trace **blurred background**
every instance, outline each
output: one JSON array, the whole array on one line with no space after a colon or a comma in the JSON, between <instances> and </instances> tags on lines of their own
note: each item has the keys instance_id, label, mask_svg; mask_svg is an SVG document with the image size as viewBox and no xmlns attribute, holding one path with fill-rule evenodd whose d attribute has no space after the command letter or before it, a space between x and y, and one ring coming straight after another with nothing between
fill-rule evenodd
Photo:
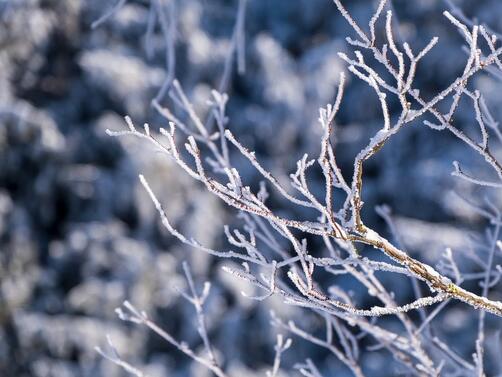
<instances>
[{"instance_id":1,"label":"blurred background","mask_svg":"<svg viewBox=\"0 0 502 377\"><path fill-rule=\"evenodd\" d=\"M113 311L127 298L178 339L187 341L195 350L202 347L196 329L193 309L172 287L185 288L180 261L188 260L199 288L206 279L214 283L206 306L209 334L231 376L260 376L273 363L275 334L270 328L270 309L285 319L295 319L320 332L323 323L273 297L260 303L242 297L241 290L252 293L253 288L220 270L224 262L182 245L162 228L157 214L138 182L137 173L145 174L175 227L209 247L225 247L223 225L240 223L233 212L145 142L132 138L110 138L104 129L123 130L125 114L138 125L148 121L154 130L167 125L151 105L166 77L166 48L161 22L149 30L150 2L130 0L94 30L90 25L116 6L115 0L1 0L0 5L0 376L38 377L125 376L125 372L95 353L94 346L103 346L108 333L125 359L152 376L211 376L205 370L147 330L122 323ZM317 120L319 107L333 102L340 73L346 69L336 53L346 51L345 36L353 34L330 0L248 0L245 15L245 73L232 69L227 90L229 127L243 144L256 151L260 161L280 177L295 170L297 160L305 153L318 154L321 131ZM484 172L483 162L452 136L435 132L418 123L405 128L365 169L365 222L385 234L389 233L373 208L385 202L394 212L396 225L410 255L435 265L446 246L456 251L471 250L469 235L482 231L487 224L454 193L477 199L486 194L450 175L453 160L459 160L466 169ZM211 89L220 85L239 6L236 0L175 0L176 75L201 117L207 113ZM417 51L436 35L441 41L419 65L416 84L426 98L432 96L456 78L463 69L466 57L459 33L442 15L448 4L434 0L414 1L396 0L392 2L399 24L397 41L406 41ZM350 74L335 133L337 159L349 178L354 156L382 124L381 111L373 91ZM452 303L435 324L447 342L455 339L454 350L469 359L474 350L477 314L466 305ZM293 346L284 356L285 377L294 363L310 356L325 376L349 376L339 362L321 349L293 337ZM496 0L456 2L466 14L502 31L502 4ZM496 119L502 119L501 81L482 73L475 80ZM382 350L362 355L361 362L371 376L388 375L389 355ZM355 18L365 26L375 9L375 1L344 1ZM458 126L476 136L471 106L457 114ZM413 293L390 277L381 278L404 303ZM239 166L243 180L255 188L260 178L256 171L242 162ZM313 192L321 193L325 186L320 176L312 182ZM279 208L288 216L302 216L299 208ZM487 324L489 332L501 327L490 315ZM494 195L490 200L502 209L502 197ZM502 299L500 284L493 297ZM167 95L158 102L171 106ZM390 102L391 111L398 111L398 103ZM161 6L170 9L167 0Z\"/></svg>"}]
</instances>

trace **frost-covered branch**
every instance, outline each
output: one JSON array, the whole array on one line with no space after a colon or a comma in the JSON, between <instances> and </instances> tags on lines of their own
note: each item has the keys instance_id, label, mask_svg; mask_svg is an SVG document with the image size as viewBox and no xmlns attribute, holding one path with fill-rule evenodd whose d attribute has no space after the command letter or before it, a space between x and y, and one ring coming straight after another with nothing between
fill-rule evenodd
<instances>
[{"instance_id":1,"label":"frost-covered branch","mask_svg":"<svg viewBox=\"0 0 502 377\"><path fill-rule=\"evenodd\" d=\"M161 328L154 322L150 320L145 312L139 310L129 302L125 301L122 308L117 308L116 311L120 319L124 321L142 325L147 327L177 349L198 363L203 365L214 373L217 377L226 377L227 375L216 362L211 350L209 359L200 356L193 351L186 342L181 342L177 340L170 334ZM199 334L205 334L206 340L203 341L207 348L209 343L207 339L207 335L204 324L201 328L200 322L205 323L203 318L199 320ZM117 362L119 356L108 356L106 357L123 367L127 367L129 365L122 362ZM200 300L200 297L194 300L194 297L186 297L189 299L195 301ZM143 374L135 374L138 376L143 377ZM197 315L200 316L200 314L197 310ZM195 306L196 304L191 301ZM209 345L209 350L211 349Z\"/></svg>"},{"instance_id":2,"label":"frost-covered branch","mask_svg":"<svg viewBox=\"0 0 502 377\"><path fill-rule=\"evenodd\" d=\"M340 0L333 1L359 39L346 38L354 53L338 54L348 65L348 70L376 94L382 119L378 130L355 157L351 181L345 177L337 161L331 138L337 127L335 120L342 104L346 77L341 73L335 101L320 109L319 117L322 133L316 160L304 154L287 180L279 180L253 150L247 148L230 130L231 122L225 113L229 98L226 93L232 62L236 54L239 72L243 70L243 28L246 0L241 0L228 57L219 89L211 92L207 120L203 122L180 82L173 77L167 90L175 110L154 101L155 109L169 121L169 128L153 132L147 124L140 130L126 117L128 130L108 133L114 136L132 135L149 142L172 162L238 213L244 228L224 226L224 235L232 250L223 251L204 246L190 236L183 234L172 225L161 203L143 175L140 181L153 203L166 230L184 244L217 257L238 260L243 268L227 267L223 269L259 290L262 294L242 293L251 299L262 301L274 296L280 297L286 304L304 308L326 318L326 340L313 335L295 324L274 319L275 325L328 350L357 376L364 375L358 361L357 339L344 325L354 326L377 342L373 349L385 348L413 374L436 376L445 367L483 370L484 317L486 311L502 317L502 303L488 298L489 291L502 277L502 268L495 265L494 256L500 248L501 215L492 208L478 208L477 213L489 220L494 229L490 232L488 258L474 257L483 272L463 272L448 248L437 269L409 255L405 241L398 233L387 207L379 207L377 211L388 225L393 236L392 242L366 225L362 214L365 180L365 166L402 128L419 120L436 131L448 131L484 159L496 176L491 180L482 180L467 173L454 161L454 174L471 183L496 189L502 187L502 166L490 149L490 137L493 133L502 141L502 135L480 92L469 88L475 74L488 68L501 69L500 57L502 50L485 28L468 24L445 11L445 16L465 39L468 55L460 75L430 99L425 99L416 86L415 77L419 64L438 43L438 38L433 38L422 48L415 51L408 43L399 41L393 28L396 22L390 9L382 16L387 0L379 1L369 23L369 34L355 20ZM480 311L477 348L474 365L464 360L438 339L433 339L430 323L453 300L462 301ZM120 312L122 318L149 327L196 361L223 375L210 346L202 309L206 293L198 294L188 269L184 266L191 294L183 296L195 306L198 318L198 330L209 357L202 358L164 332L130 304L125 304L128 313ZM330 282L340 275L349 275L379 302L370 308L361 308L353 296ZM400 305L391 289L385 286L379 278L381 273L394 273L413 286L416 295ZM456 126L454 120L463 97L471 101L478 136L473 138ZM232 159L237 152L261 175L262 181L257 189L245 180ZM307 208L299 217L290 218L269 201L269 189L276 192L279 204L291 208ZM388 331L372 318L394 315L403 333ZM290 345L278 337L275 360L269 376L278 374L282 352ZM322 173L324 190L320 195L307 178L315 168ZM479 295L460 286L465 282L475 279L482 280L482 291ZM376 259L375 253L361 257L358 247L366 245L391 260ZM320 375L312 362L298 366L303 375ZM317 236L323 243L317 252L309 238ZM443 365L431 353L438 350L447 357ZM421 313L418 322L407 312L418 309ZM381 42L378 37L377 28L381 16L383 25ZM429 288L430 293L422 296L419 282ZM398 107L398 113L393 117L390 103ZM323 279L315 279L321 274L328 277L329 284ZM180 143L178 131L184 136Z\"/></svg>"}]
</instances>

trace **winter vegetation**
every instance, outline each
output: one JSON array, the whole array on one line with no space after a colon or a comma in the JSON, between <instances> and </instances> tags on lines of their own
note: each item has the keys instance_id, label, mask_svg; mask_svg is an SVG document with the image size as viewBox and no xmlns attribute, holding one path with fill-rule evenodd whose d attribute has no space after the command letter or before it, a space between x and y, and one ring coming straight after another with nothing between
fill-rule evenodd
<instances>
[{"instance_id":1,"label":"winter vegetation","mask_svg":"<svg viewBox=\"0 0 502 377\"><path fill-rule=\"evenodd\" d=\"M437 36L417 52L406 42L398 44L393 29L393 13L384 0L380 0L365 32L340 0L333 1L340 13L353 29L355 37L346 36L353 53L339 53L340 58L347 63L348 71L373 89L381 107L381 126L355 158L351 177L347 180L337 163L332 137L338 111L343 103L345 73L341 72L335 102L319 109L319 121L322 132L319 142L319 154L313 158L306 153L297 163L297 170L289 176L290 182L282 182L260 164L253 151L246 148L233 134L225 111L228 95L222 91L235 56L244 65L240 53L245 48L242 27L246 0L241 0L224 77L218 91L213 89L209 103L212 117L203 122L172 72L174 63L172 33L166 32L166 46L170 50L166 81L153 104L169 123L169 128L159 128L159 134L153 134L148 123L139 131L127 116L128 131L107 131L112 136L131 135L146 139L194 179L200 181L208 190L237 211L244 223L241 229L224 228L228 243L236 250L216 250L205 246L174 228L156 195L143 175L139 177L169 233L186 245L217 257L239 260L242 268L223 267L225 271L256 286L263 294L252 295L242 292L248 299L262 301L273 295L281 296L285 305L300 306L326 319L326 336L318 338L272 315L272 325L326 348L357 376L365 375L358 362L358 340L355 331L372 338L378 346L386 347L410 374L433 375L484 374L485 312L502 317L502 302L488 298L489 291L499 280L501 271L493 263L495 254L502 252L502 242L499 238L500 211L486 199L487 210L481 204L473 203L490 221L491 231L484 255L478 256L484 268L479 276L482 292L478 294L461 287L464 277L450 249L446 249L441 266L435 268L415 258L363 223L364 163L373 157L400 130L417 120L434 130L450 132L483 158L492 169L494 178L487 180L465 172L457 161L453 161L454 175L475 185L502 188L502 166L489 148L489 128L500 137L500 132L479 90L471 89L470 79L481 70L502 70L502 47L497 47L497 36L476 23L468 25L447 10L443 15L463 37L467 54L464 71L452 83L431 98L424 99L415 83L417 65L438 42ZM449 346L426 331L429 325L450 300L460 300L479 311L478 335L473 360L457 360ZM202 306L209 288L208 281L201 296L197 294L188 267L183 265L192 296L182 295L194 305L199 319L197 328L206 348L207 358L202 358L161 330L127 301L124 305L129 314L118 308L119 318L146 325L196 361L206 366L218 376L226 376L214 355L205 328ZM350 275L381 303L366 309L359 308L349 294L335 285L324 286L315 279L323 273L337 276ZM400 275L416 287L414 301L402 304L397 303L392 292L377 279L377 271ZM471 137L455 126L453 119L463 96L471 99L479 136ZM263 177L258 190L254 190L243 181L228 151L232 147L237 149ZM268 206L269 190L275 190L281 198L281 205L307 207L317 214L313 218L287 218ZM321 170L325 184L324 196L314 195L309 186L309 172L317 167ZM394 315L402 326L402 331L389 331L367 317ZM178 118L171 109L158 104L165 92L188 117L186 123ZM320 237L324 245L323 252L313 251L305 235ZM280 364L280 355L291 345L278 338L276 364ZM389 98L395 96L401 109L392 117L389 111ZM178 130L184 134L186 157L179 148ZM388 208L377 209L391 227L392 223ZM386 262L374 260L370 255L379 251L389 258ZM362 244L375 249L364 257L357 249ZM418 309L422 315L414 322L406 313ZM341 190L345 200L334 200L333 190ZM302 374L315 375L311 368L299 367ZM287 251L278 242L279 237L291 244ZM377 40L377 33L380 17L384 26ZM115 354L110 359L119 364L124 362ZM442 359L434 358L434 352L444 352ZM444 102L449 104L446 112L439 109ZM275 365L269 375L276 375L279 367ZM429 113L434 122L422 118ZM419 288L424 282L429 292ZM170 26L176 21L171 15ZM169 13L176 12L172 4ZM141 376L141 372L128 369Z\"/></svg>"},{"instance_id":2,"label":"winter vegetation","mask_svg":"<svg viewBox=\"0 0 502 377\"><path fill-rule=\"evenodd\" d=\"M89 38L103 32L112 47L121 27L136 23L131 35L141 35L140 52L123 54L122 67L106 48L80 54L80 67L94 84L115 92L109 96L124 104L125 128L115 115L100 118L97 143L104 149L123 150L124 162L111 162L103 171L81 166L73 181L116 170L117 179L109 179L101 192L102 198L85 219L78 217L48 245L48 263L68 272L76 262L90 281L73 285L71 299L58 310L71 318L106 317L85 348L93 351L78 361L88 368L55 367L41 361L18 375L214 376L498 376L502 375L501 345L502 303L502 133L497 120L502 114L499 95L502 77L502 36L485 23L472 4L465 11L462 2L446 1L420 14L421 5L389 0L301 2L300 12L324 10L325 16L300 31L304 39L300 44L293 21L276 33L290 51L259 30L261 16L271 13L269 32L283 15L294 17L291 2L271 4L255 0L224 2L119 0L91 14ZM26 333L41 333L36 304L29 311L10 303L3 325L26 350L37 339L18 330L16 323L31 324ZM21 124L33 122L22 106L2 109L2 117ZM14 277L0 277L3 298L16 280L6 257L1 269ZM204 27L203 12L222 12L226 23L221 28L214 19ZM155 68L127 60L139 55L155 62ZM494 1L483 12L502 10ZM57 271L36 278L50 282ZM226 42L211 42L207 36L212 33ZM123 223L103 225L111 218L120 218ZM143 10L141 23L133 17L137 9ZM108 318L114 307L119 320ZM145 80L155 83L138 91ZM94 301L100 312L88 311ZM90 198L76 209L93 204ZM14 191L12 182L5 192Z\"/></svg>"}]
</instances>

